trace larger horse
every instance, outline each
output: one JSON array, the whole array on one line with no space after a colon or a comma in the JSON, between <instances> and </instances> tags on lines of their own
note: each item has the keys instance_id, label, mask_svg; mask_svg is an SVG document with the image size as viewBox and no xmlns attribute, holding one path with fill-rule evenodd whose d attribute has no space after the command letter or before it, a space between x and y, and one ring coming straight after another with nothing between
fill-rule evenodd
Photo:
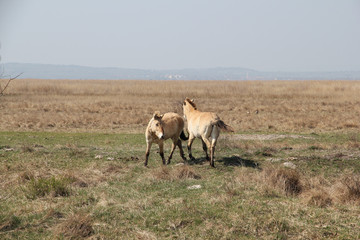
<instances>
[{"instance_id":1,"label":"larger horse","mask_svg":"<svg viewBox=\"0 0 360 240\"><path fill-rule=\"evenodd\" d=\"M151 147L153 142L159 145L160 155L162 159L163 164L165 164L164 152L163 145L164 141L170 138L172 141L172 147L170 155L168 159L167 164L169 164L171 160L174 151L177 145L179 148L180 154L183 160L186 161L182 147L182 144L180 138L183 140L188 140L183 131L184 125L184 121L182 117L178 114L170 112L160 116L160 112L155 112L147 127L145 134L147 144L145 161L144 165L147 166Z\"/></svg>"},{"instance_id":2,"label":"larger horse","mask_svg":"<svg viewBox=\"0 0 360 240\"><path fill-rule=\"evenodd\" d=\"M191 147L193 142L195 138L200 138L202 141L203 150L205 151L207 160L210 160L210 165L215 168L214 159L214 155L216 143L220 133L220 130L223 130L227 132L233 132L233 129L222 121L215 113L207 112L202 112L198 110L193 100L186 98L183 104L183 112L188 124L189 139L187 147L188 149L190 159L194 159L191 152ZM208 155L207 149L211 150L210 151L210 159Z\"/></svg>"}]
</instances>

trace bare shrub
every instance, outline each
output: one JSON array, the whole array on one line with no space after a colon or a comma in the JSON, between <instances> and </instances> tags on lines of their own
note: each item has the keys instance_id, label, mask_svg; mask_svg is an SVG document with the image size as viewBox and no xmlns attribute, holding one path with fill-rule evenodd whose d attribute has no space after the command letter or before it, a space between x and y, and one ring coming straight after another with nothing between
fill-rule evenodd
<instances>
[{"instance_id":1,"label":"bare shrub","mask_svg":"<svg viewBox=\"0 0 360 240\"><path fill-rule=\"evenodd\" d=\"M94 230L92 226L93 222L92 218L88 215L78 214L74 214L64 221L58 228L58 233L61 234L67 238L74 239L76 239L88 237L94 234Z\"/></svg>"}]
</instances>

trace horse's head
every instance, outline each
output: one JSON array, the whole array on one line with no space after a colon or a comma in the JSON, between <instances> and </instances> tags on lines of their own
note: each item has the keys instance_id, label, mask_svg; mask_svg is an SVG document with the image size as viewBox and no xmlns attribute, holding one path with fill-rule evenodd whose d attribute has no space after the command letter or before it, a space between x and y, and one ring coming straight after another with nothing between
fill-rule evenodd
<instances>
[{"instance_id":1,"label":"horse's head","mask_svg":"<svg viewBox=\"0 0 360 240\"><path fill-rule=\"evenodd\" d=\"M151 132L152 132L160 139L164 139L164 134L162 118L163 116L162 114L161 116L159 112L155 112L152 119L150 124L150 128Z\"/></svg>"},{"instance_id":2,"label":"horse's head","mask_svg":"<svg viewBox=\"0 0 360 240\"><path fill-rule=\"evenodd\" d=\"M185 118L186 118L187 113L192 110L197 110L196 106L193 99L190 100L189 98L186 98L183 103L183 110Z\"/></svg>"}]
</instances>

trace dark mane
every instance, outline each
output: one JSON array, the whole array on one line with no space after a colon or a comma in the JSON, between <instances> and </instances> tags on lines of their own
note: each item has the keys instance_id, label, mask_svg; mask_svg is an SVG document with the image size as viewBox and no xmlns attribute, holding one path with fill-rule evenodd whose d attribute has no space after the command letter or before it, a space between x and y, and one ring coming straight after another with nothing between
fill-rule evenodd
<instances>
[{"instance_id":1,"label":"dark mane","mask_svg":"<svg viewBox=\"0 0 360 240\"><path fill-rule=\"evenodd\" d=\"M196 111L197 109L196 104L193 102L188 98L186 98L186 100Z\"/></svg>"}]
</instances>

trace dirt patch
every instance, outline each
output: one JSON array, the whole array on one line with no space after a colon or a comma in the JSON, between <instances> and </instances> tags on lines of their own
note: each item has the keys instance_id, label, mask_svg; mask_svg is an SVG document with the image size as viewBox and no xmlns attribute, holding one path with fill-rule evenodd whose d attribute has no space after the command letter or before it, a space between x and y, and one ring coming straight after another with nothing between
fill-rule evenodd
<instances>
[{"instance_id":1,"label":"dirt patch","mask_svg":"<svg viewBox=\"0 0 360 240\"><path fill-rule=\"evenodd\" d=\"M298 139L313 139L315 138L308 136L296 135L290 134L292 135L280 134L233 134L229 135L224 135L220 136L220 139L237 140L257 140L261 141L272 140L283 139L287 138Z\"/></svg>"}]
</instances>

